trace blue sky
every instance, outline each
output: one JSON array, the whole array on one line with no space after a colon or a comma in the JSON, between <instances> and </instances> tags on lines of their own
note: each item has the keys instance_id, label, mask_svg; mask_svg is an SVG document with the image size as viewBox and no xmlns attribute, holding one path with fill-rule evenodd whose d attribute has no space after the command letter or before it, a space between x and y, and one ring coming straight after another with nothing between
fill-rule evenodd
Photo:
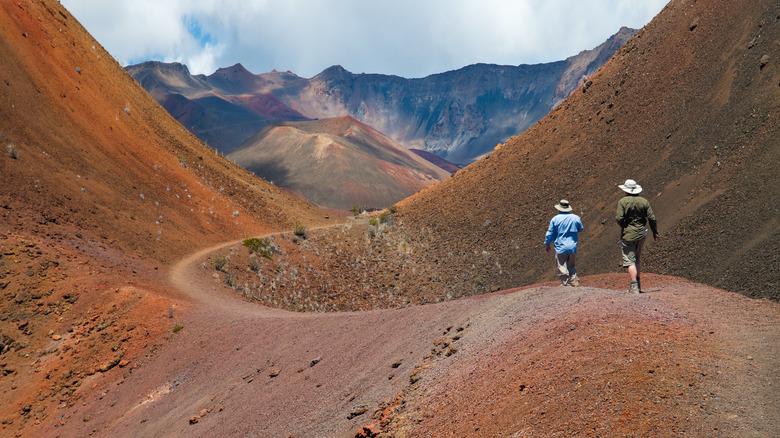
<instances>
[{"instance_id":1,"label":"blue sky","mask_svg":"<svg viewBox=\"0 0 780 438\"><path fill-rule=\"evenodd\" d=\"M557 61L595 47L624 26L642 28L667 4L666 0L353 0L62 0L60 1L118 61L125 65L151 60L185 63L193 74L209 74L218 68L240 63L254 73L289 70L303 77L311 77L332 65L339 64L351 72L393 74L409 78L422 77L476 63L515 65Z\"/></svg>"}]
</instances>

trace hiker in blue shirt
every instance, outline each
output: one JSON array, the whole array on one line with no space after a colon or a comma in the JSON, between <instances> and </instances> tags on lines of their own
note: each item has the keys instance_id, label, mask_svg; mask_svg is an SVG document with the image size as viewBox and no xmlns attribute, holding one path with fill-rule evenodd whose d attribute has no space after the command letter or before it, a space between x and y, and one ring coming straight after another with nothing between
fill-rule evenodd
<instances>
[{"instance_id":1,"label":"hiker in blue shirt","mask_svg":"<svg viewBox=\"0 0 780 438\"><path fill-rule=\"evenodd\" d=\"M545 243L546 251L550 253L550 244L554 243L556 265L558 275L561 281L561 286L571 286L576 287L580 285L575 266L575 259L578 241L578 233L584 230L580 217L575 214L571 213L572 209L567 200L561 200L554 207L560 212L555 216L552 219L545 237Z\"/></svg>"}]
</instances>

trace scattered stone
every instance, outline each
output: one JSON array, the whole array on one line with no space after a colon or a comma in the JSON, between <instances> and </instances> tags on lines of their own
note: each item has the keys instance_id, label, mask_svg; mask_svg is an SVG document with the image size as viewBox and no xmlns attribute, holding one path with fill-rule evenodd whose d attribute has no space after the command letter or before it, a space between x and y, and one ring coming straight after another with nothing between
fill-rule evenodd
<instances>
[{"instance_id":1,"label":"scattered stone","mask_svg":"<svg viewBox=\"0 0 780 438\"><path fill-rule=\"evenodd\" d=\"M365 405L355 405L351 410L348 416L347 415L347 419L352 419L356 417L364 414L368 411L368 407Z\"/></svg>"},{"instance_id":2,"label":"scattered stone","mask_svg":"<svg viewBox=\"0 0 780 438\"><path fill-rule=\"evenodd\" d=\"M269 377L274 378L278 376L281 372L281 369L279 368L274 368L270 371L269 376Z\"/></svg>"},{"instance_id":3,"label":"scattered stone","mask_svg":"<svg viewBox=\"0 0 780 438\"><path fill-rule=\"evenodd\" d=\"M124 359L120 361L118 365L121 368L123 368L129 365L130 361L125 359Z\"/></svg>"},{"instance_id":4,"label":"scattered stone","mask_svg":"<svg viewBox=\"0 0 780 438\"><path fill-rule=\"evenodd\" d=\"M583 86L582 91L584 93L586 92L588 88L592 85L592 81L588 80Z\"/></svg>"},{"instance_id":5,"label":"scattered stone","mask_svg":"<svg viewBox=\"0 0 780 438\"><path fill-rule=\"evenodd\" d=\"M119 364L120 360L119 358L114 358L110 360L105 362L98 367L97 370L98 371L102 372L106 372Z\"/></svg>"},{"instance_id":6,"label":"scattered stone","mask_svg":"<svg viewBox=\"0 0 780 438\"><path fill-rule=\"evenodd\" d=\"M364 426L355 434L355 438L373 438L378 437L382 430L376 423Z\"/></svg>"},{"instance_id":7,"label":"scattered stone","mask_svg":"<svg viewBox=\"0 0 780 438\"><path fill-rule=\"evenodd\" d=\"M52 335L51 339L55 341L58 341L62 339L62 336L58 334L53 334L55 335Z\"/></svg>"},{"instance_id":8,"label":"scattered stone","mask_svg":"<svg viewBox=\"0 0 780 438\"><path fill-rule=\"evenodd\" d=\"M312 360L310 364L310 367L313 367L317 364L323 359L321 358L323 357L319 356L318 357Z\"/></svg>"},{"instance_id":9,"label":"scattered stone","mask_svg":"<svg viewBox=\"0 0 780 438\"><path fill-rule=\"evenodd\" d=\"M768 64L770 60L770 56L768 55L763 55L760 59L760 69L762 69Z\"/></svg>"}]
</instances>

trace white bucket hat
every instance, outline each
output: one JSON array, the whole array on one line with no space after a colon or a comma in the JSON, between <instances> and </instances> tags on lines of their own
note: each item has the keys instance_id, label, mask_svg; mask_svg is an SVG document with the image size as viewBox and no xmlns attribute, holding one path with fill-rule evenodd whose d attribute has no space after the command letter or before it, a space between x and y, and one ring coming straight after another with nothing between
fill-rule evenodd
<instances>
[{"instance_id":1,"label":"white bucket hat","mask_svg":"<svg viewBox=\"0 0 780 438\"><path fill-rule=\"evenodd\" d=\"M556 209L562 212L570 212L572 211L572 207L570 205L569 201L562 199L555 206Z\"/></svg>"},{"instance_id":2,"label":"white bucket hat","mask_svg":"<svg viewBox=\"0 0 780 438\"><path fill-rule=\"evenodd\" d=\"M631 179L627 179L623 185L619 185L618 187L627 193L632 194L637 194L641 192L642 191L642 187L633 180Z\"/></svg>"}]
</instances>

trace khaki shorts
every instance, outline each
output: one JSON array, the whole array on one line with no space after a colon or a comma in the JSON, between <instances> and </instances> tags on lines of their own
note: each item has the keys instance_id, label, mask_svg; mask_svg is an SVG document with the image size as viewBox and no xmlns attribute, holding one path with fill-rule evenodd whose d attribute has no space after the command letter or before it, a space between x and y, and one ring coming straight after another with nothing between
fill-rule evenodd
<instances>
[{"instance_id":1,"label":"khaki shorts","mask_svg":"<svg viewBox=\"0 0 780 438\"><path fill-rule=\"evenodd\" d=\"M629 241L621 240L622 255L623 263L623 267L627 267L635 265L639 262L642 248L644 242L646 238L642 237L644 238L634 241Z\"/></svg>"}]
</instances>

